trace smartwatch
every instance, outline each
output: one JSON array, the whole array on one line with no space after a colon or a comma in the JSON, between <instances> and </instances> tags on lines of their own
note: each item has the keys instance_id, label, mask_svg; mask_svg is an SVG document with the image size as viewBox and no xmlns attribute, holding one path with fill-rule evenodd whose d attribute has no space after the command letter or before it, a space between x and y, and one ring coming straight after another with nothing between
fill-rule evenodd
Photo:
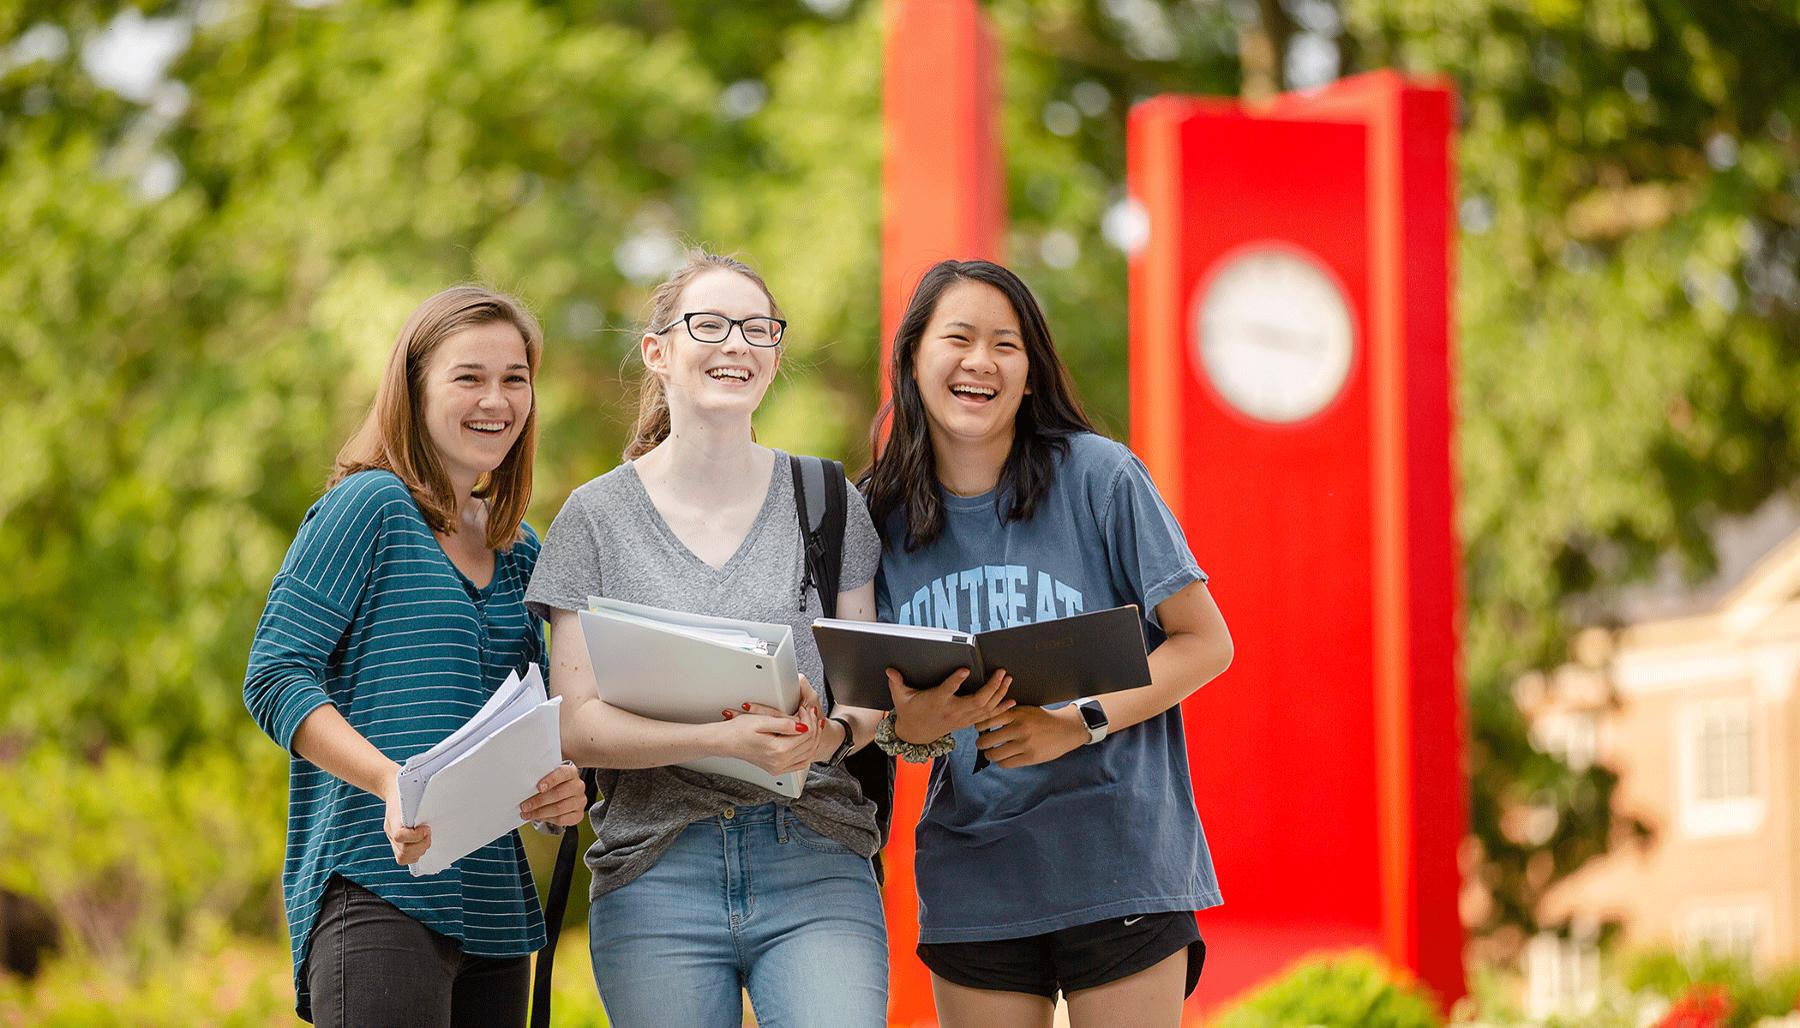
<instances>
[{"instance_id":1,"label":"smartwatch","mask_svg":"<svg viewBox=\"0 0 1800 1028\"><path fill-rule=\"evenodd\" d=\"M850 722L844 718L833 715L827 717L827 720L835 721L842 726L844 734L843 740L825 763L829 767L839 767L855 746L855 739Z\"/></svg>"},{"instance_id":2,"label":"smartwatch","mask_svg":"<svg viewBox=\"0 0 1800 1028\"><path fill-rule=\"evenodd\" d=\"M1079 711L1089 736L1087 745L1093 745L1102 741L1107 735L1109 722L1107 716L1098 700L1090 697L1075 700L1074 705Z\"/></svg>"}]
</instances>

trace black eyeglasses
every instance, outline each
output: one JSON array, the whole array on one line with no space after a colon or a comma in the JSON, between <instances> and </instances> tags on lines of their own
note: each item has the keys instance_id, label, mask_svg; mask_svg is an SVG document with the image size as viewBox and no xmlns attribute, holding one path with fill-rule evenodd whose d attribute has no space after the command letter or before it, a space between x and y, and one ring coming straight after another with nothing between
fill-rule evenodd
<instances>
[{"instance_id":1,"label":"black eyeglasses","mask_svg":"<svg viewBox=\"0 0 1800 1028\"><path fill-rule=\"evenodd\" d=\"M733 319L716 313L690 312L656 332L660 335L669 331L679 324L685 323L690 336L701 343L720 344L726 340L734 326L739 328L744 341L754 347L773 347L780 344L786 325L785 320L769 317L753 317L742 319Z\"/></svg>"}]
</instances>

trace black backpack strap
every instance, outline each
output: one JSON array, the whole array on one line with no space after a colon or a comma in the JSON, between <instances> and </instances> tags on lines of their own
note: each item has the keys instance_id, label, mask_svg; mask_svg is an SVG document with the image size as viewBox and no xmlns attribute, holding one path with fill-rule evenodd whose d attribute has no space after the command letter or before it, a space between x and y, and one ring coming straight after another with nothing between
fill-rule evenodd
<instances>
[{"instance_id":1,"label":"black backpack strap","mask_svg":"<svg viewBox=\"0 0 1800 1028\"><path fill-rule=\"evenodd\" d=\"M842 569L847 510L846 501L848 482L840 462L809 456L792 456L795 500L805 553L803 587L817 590L824 616L835 617ZM865 797L876 803L879 847L884 848L890 834L896 774L895 760L871 744L845 758L844 766L857 779ZM885 878L879 852L873 861L878 882ZM824 695L830 699L829 681L819 683Z\"/></svg>"},{"instance_id":2,"label":"black backpack strap","mask_svg":"<svg viewBox=\"0 0 1800 1028\"><path fill-rule=\"evenodd\" d=\"M530 1010L530 1028L548 1028L550 1021L550 999L553 964L580 846L581 824L564 827L550 886L545 902L546 944L537 954L534 968ZM598 786L599 775L596 769L581 769L581 776L586 788L586 808L591 810L600 794Z\"/></svg>"},{"instance_id":3,"label":"black backpack strap","mask_svg":"<svg viewBox=\"0 0 1800 1028\"><path fill-rule=\"evenodd\" d=\"M843 540L846 517L843 468L839 462L809 456L791 457L796 506L805 553L802 590L813 589L818 592L824 616L835 617L841 574Z\"/></svg>"}]
</instances>

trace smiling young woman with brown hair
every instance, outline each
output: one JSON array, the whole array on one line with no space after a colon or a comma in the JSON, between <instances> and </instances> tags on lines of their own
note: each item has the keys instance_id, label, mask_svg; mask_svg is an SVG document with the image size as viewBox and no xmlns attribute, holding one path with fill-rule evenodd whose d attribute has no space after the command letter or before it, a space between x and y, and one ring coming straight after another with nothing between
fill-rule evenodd
<instances>
[{"instance_id":1,"label":"smiling young woman with brown hair","mask_svg":"<svg viewBox=\"0 0 1800 1028\"><path fill-rule=\"evenodd\" d=\"M439 741L477 712L509 674L543 658L541 626L524 607L523 594L538 552L537 536L522 520L529 497L537 425L533 387L543 348L538 325L516 300L479 287L458 286L422 302L399 332L369 416L339 456L324 496L309 509L275 579L254 639L244 686L244 701L259 725L292 756L283 891L293 950L298 1014L320 1025L524 1025L530 953L544 943L544 924L522 846L513 832L426 878L408 870L431 846L429 825L407 827L401 822L396 775L401 763ZM573 767L564 766L540 781L538 794L520 806L522 819L578 824L585 794Z\"/></svg>"}]
</instances>

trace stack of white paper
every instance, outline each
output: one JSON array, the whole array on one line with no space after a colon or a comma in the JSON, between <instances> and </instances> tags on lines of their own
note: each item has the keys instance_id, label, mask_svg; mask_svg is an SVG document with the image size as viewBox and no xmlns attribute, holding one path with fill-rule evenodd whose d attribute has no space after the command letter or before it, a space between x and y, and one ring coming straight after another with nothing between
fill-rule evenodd
<instances>
[{"instance_id":1,"label":"stack of white paper","mask_svg":"<svg viewBox=\"0 0 1800 1028\"><path fill-rule=\"evenodd\" d=\"M432 748L408 760L397 776L404 823L409 827L424 824L430 828L432 842L423 857L411 866L413 876L435 874L455 861L520 826L519 805L537 792L537 782L562 762L559 726L560 697L548 698L539 668L533 663L522 680L515 671L471 719Z\"/></svg>"},{"instance_id":2,"label":"stack of white paper","mask_svg":"<svg viewBox=\"0 0 1800 1028\"><path fill-rule=\"evenodd\" d=\"M712 644L764 655L773 655L776 649L771 642L738 628L677 623L639 615L614 607L605 608L608 617L660 632L676 634ZM604 608L593 608L597 611Z\"/></svg>"},{"instance_id":3,"label":"stack of white paper","mask_svg":"<svg viewBox=\"0 0 1800 1028\"><path fill-rule=\"evenodd\" d=\"M601 699L615 707L658 721L695 724L719 722L722 710L734 709L747 700L792 713L798 706L800 695L790 626L700 615L590 596L588 611L581 612L580 619ZM774 776L747 761L715 755L681 763L681 767L745 780L788 798L798 798L804 789L805 771Z\"/></svg>"}]
</instances>

